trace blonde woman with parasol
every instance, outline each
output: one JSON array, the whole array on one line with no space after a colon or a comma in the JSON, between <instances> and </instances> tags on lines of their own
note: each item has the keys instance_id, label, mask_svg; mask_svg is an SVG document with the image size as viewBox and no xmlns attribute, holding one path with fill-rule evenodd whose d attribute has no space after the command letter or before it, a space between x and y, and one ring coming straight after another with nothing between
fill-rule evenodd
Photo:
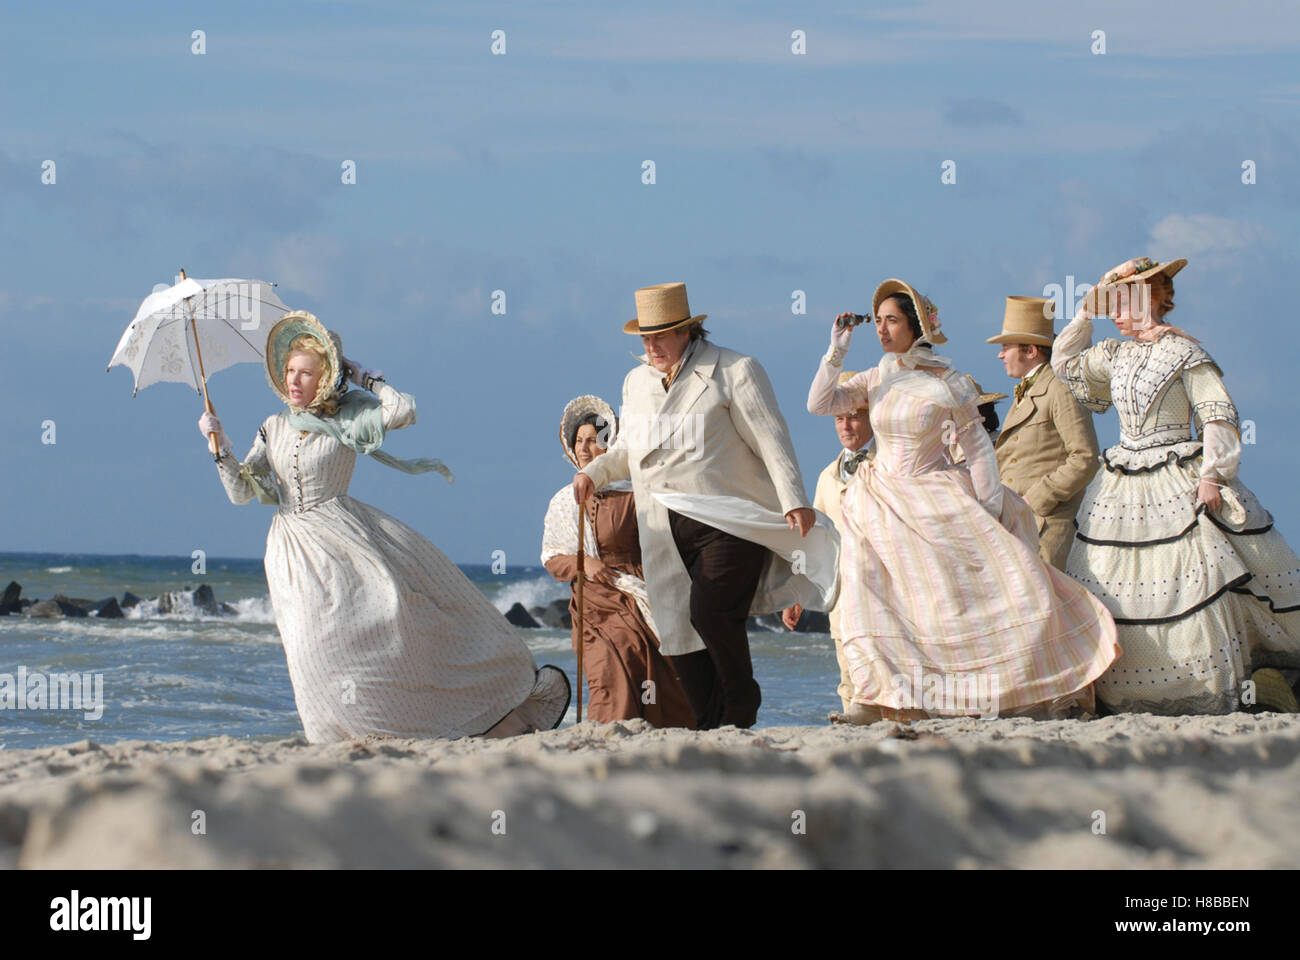
<instances>
[{"instance_id":1,"label":"blonde woman with parasol","mask_svg":"<svg viewBox=\"0 0 1300 960\"><path fill-rule=\"evenodd\" d=\"M231 502L245 504L254 498L279 505L267 536L266 575L300 716L308 740L315 743L368 735L411 737L500 736L556 727L569 706L569 681L557 667L538 667L514 629L443 553L418 533L386 514L346 495L358 452L406 473L449 472L438 460L399 460L380 449L388 432L416 422L415 399L390 387L380 374L344 358L340 338L306 311L287 313L269 332L265 353L268 381L287 409L266 418L242 463L231 456L230 441L215 414L205 413L198 424L205 437L215 433L219 449L218 470Z\"/></svg>"}]
</instances>

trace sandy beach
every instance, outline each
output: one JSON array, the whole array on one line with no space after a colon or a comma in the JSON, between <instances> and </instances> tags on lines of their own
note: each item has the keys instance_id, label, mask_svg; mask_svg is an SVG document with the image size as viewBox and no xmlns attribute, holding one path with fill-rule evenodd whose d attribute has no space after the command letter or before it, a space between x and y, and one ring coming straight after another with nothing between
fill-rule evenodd
<instances>
[{"instance_id":1,"label":"sandy beach","mask_svg":"<svg viewBox=\"0 0 1300 960\"><path fill-rule=\"evenodd\" d=\"M1282 868L1300 863L1300 715L1235 715L1215 717L1114 716L1093 721L1034 722L1022 719L924 721L911 726L726 728L708 732L653 729L642 721L582 725L505 741L362 740L313 746L298 738L261 742L224 737L178 742L75 743L46 749L0 751L0 866L30 868L422 867L1051 868Z\"/></svg>"}]
</instances>

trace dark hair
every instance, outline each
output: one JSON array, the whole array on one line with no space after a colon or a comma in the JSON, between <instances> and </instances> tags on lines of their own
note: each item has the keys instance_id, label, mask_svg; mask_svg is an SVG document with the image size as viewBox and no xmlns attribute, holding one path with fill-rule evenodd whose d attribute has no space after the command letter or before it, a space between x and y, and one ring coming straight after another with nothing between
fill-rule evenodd
<instances>
[{"instance_id":1,"label":"dark hair","mask_svg":"<svg viewBox=\"0 0 1300 960\"><path fill-rule=\"evenodd\" d=\"M703 326L703 320L692 323L689 328L690 341L703 340L707 340L709 333Z\"/></svg>"},{"instance_id":2,"label":"dark hair","mask_svg":"<svg viewBox=\"0 0 1300 960\"><path fill-rule=\"evenodd\" d=\"M595 412L588 414L572 426L567 438L569 450L573 451L576 445L577 433L583 425L591 425L596 431L598 436L608 425L606 418Z\"/></svg>"},{"instance_id":3,"label":"dark hair","mask_svg":"<svg viewBox=\"0 0 1300 960\"><path fill-rule=\"evenodd\" d=\"M910 297L902 293L892 294L882 299L882 305L887 300L893 300L908 319L909 327L915 341L928 344L924 338L922 329L915 306Z\"/></svg>"},{"instance_id":4,"label":"dark hair","mask_svg":"<svg viewBox=\"0 0 1300 960\"><path fill-rule=\"evenodd\" d=\"M995 401L992 401L978 406L978 411L983 418L984 426L987 432L991 433L997 430L1000 424L1000 420L995 408Z\"/></svg>"},{"instance_id":5,"label":"dark hair","mask_svg":"<svg viewBox=\"0 0 1300 960\"><path fill-rule=\"evenodd\" d=\"M1052 348L1050 345L1036 344L1020 344L1020 346L1033 346L1038 348L1039 355L1044 362L1050 362L1052 353Z\"/></svg>"}]
</instances>

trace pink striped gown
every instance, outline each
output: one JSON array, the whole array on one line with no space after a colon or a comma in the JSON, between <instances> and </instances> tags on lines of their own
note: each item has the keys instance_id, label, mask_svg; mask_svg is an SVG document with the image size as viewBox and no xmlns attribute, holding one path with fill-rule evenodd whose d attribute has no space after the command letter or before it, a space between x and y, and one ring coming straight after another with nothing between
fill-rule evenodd
<instances>
[{"instance_id":1,"label":"pink striped gown","mask_svg":"<svg viewBox=\"0 0 1300 960\"><path fill-rule=\"evenodd\" d=\"M857 703L897 709L923 709L932 716L981 713L959 694L963 684L977 681L996 694L995 713L1040 703L1079 691L1098 678L1120 654L1114 621L1102 603L1075 580L1040 560L1036 544L1012 532L1021 524L999 522L999 515L1015 516L1014 493L997 479L995 454L978 414L970 383L950 366L942 377L903 366L889 353L879 364L835 388L836 368L824 361L808 400L811 412L833 414L868 405L877 448L875 460L863 462L843 494L841 627ZM953 466L944 449L954 440L961 444L971 469ZM935 690L934 677L947 686L948 696L924 697Z\"/></svg>"}]
</instances>

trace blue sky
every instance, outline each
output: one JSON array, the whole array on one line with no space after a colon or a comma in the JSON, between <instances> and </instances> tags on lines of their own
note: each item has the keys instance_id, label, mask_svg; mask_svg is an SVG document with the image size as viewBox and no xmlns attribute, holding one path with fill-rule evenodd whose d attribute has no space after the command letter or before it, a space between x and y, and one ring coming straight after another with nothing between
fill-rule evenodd
<instances>
[{"instance_id":1,"label":"blue sky","mask_svg":"<svg viewBox=\"0 0 1300 960\"><path fill-rule=\"evenodd\" d=\"M546 502L571 475L555 436L563 403L582 392L617 398L638 341L621 333L637 286L682 279L718 343L759 357L778 391L808 487L837 449L832 421L805 413L806 391L836 312L868 309L875 285L893 275L910 281L939 304L951 358L990 389L1010 390L992 345L1007 294L1041 295L1046 284L1090 281L1131 255L1187 256L1171 320L1203 339L1255 434L1241 472L1294 544L1300 534L1293 479L1300 470L1292 384L1300 339L1290 300L1300 207L1300 15L1290 3L1190 3L661 3L649 8L590 3L365 3L79 4L6 10L0 58L0 314L5 346L0 380L0 550L260 556L270 508L229 505L195 426L202 402L182 385L158 384L131 398L130 373L103 369L142 297L184 267L194 276L249 276L276 281L287 304L311 310L342 335L346 351L418 398L421 422L389 440L397 456L440 456L458 475L454 486L360 462L351 492L419 529L455 560L536 563ZM216 373L211 394L241 456L276 401L256 366ZM861 369L880 358L874 338L858 337L848 364ZM1118 435L1113 413L1096 421L1104 444ZM507 291L507 315L490 314L494 289ZM806 291L808 315L791 315L794 289ZM490 54L492 30L506 32L506 55ZM792 30L806 31L807 54L791 54ZM342 161L356 162L357 184L340 183ZM42 161L56 161L57 183L41 184ZM40 443L44 420L56 421L57 444ZM1106 54L1091 54L1093 30L1105 30ZM957 183L940 183L943 161L956 162ZM1242 161L1255 161L1257 183L1241 183ZM656 184L640 182L645 159L656 162ZM193 55L191 33L202 29L207 53Z\"/></svg>"}]
</instances>

